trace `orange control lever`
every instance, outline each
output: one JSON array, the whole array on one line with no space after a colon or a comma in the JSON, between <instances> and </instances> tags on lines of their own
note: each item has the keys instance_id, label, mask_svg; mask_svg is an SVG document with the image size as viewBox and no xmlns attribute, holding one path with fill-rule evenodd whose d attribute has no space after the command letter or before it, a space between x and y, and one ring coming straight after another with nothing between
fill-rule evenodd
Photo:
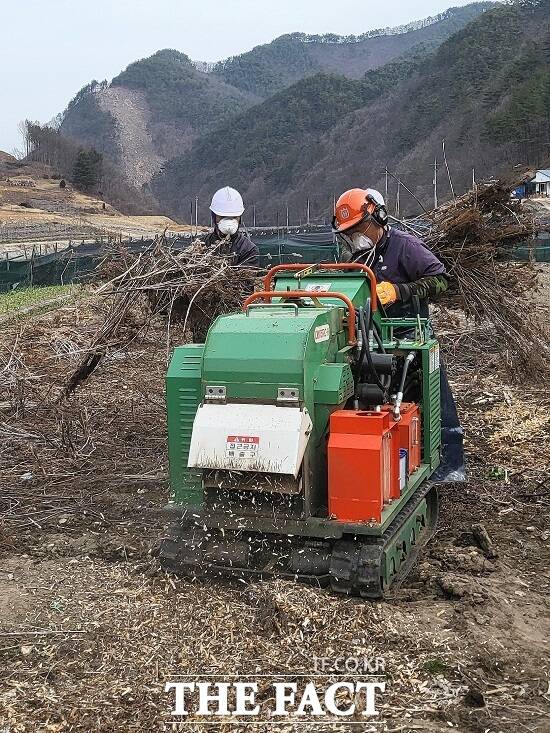
<instances>
[{"instance_id":1,"label":"orange control lever","mask_svg":"<svg viewBox=\"0 0 550 733\"><path fill-rule=\"evenodd\" d=\"M270 301L274 298L288 299L289 298L312 298L317 299L324 298L339 299L343 301L348 309L348 344L354 347L357 343L355 331L355 325L356 311L354 306L350 299L345 295L337 292L311 292L302 290L292 291L279 291L267 290L253 293L245 301L243 307L244 310L255 301L260 300L266 300Z\"/></svg>"},{"instance_id":2,"label":"orange control lever","mask_svg":"<svg viewBox=\"0 0 550 733\"><path fill-rule=\"evenodd\" d=\"M373 313L377 310L378 300L376 296L376 278L372 270L365 265L358 263L322 263L315 265L318 270L358 270L364 272L369 278L371 294L371 310ZM271 268L264 279L264 287L266 291L271 290L273 281L276 274L282 271L291 271L295 272L307 269L314 265L301 263L299 264L284 264L275 266Z\"/></svg>"}]
</instances>

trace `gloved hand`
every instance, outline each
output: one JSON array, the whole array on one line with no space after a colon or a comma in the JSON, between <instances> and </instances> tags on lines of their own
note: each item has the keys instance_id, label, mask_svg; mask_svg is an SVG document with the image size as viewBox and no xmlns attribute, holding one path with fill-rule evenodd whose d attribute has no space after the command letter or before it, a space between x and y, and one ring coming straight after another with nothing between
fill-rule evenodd
<instances>
[{"instance_id":1,"label":"gloved hand","mask_svg":"<svg viewBox=\"0 0 550 733\"><path fill-rule=\"evenodd\" d=\"M387 306L391 305L396 302L399 298L399 292L396 286L389 282L385 281L377 284L377 292L378 298L380 302L383 306Z\"/></svg>"}]
</instances>

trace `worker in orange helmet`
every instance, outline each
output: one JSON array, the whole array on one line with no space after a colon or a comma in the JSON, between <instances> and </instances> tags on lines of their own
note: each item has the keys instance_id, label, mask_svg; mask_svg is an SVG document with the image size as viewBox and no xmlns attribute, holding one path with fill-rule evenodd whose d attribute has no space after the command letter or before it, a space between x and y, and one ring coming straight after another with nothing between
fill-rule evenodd
<instances>
[{"instance_id":1,"label":"worker in orange helmet","mask_svg":"<svg viewBox=\"0 0 550 733\"><path fill-rule=\"evenodd\" d=\"M342 242L342 260L365 264L371 267L378 281L377 290L378 299L391 317L428 316L428 299L445 292L449 286L444 266L418 237L390 226L384 199L381 193L371 188L363 189L355 188L347 191L341 195L336 204L333 229Z\"/></svg>"},{"instance_id":2,"label":"worker in orange helmet","mask_svg":"<svg viewBox=\"0 0 550 733\"><path fill-rule=\"evenodd\" d=\"M383 196L376 190L368 188L347 190L337 201L332 229L343 243L341 259L361 263L371 267L377 279L377 296L389 317L428 317L428 299L446 291L449 285L444 266L418 237L390 226ZM442 462L434 478L440 481L459 481L464 479L463 433L444 367L442 362L440 375L442 422Z\"/></svg>"}]
</instances>

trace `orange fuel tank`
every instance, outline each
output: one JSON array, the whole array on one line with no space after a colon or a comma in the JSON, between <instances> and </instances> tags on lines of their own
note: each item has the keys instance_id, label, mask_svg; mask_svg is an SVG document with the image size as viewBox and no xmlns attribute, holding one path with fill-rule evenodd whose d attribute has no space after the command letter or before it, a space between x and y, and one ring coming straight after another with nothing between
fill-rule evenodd
<instances>
[{"instance_id":1,"label":"orange fuel tank","mask_svg":"<svg viewBox=\"0 0 550 733\"><path fill-rule=\"evenodd\" d=\"M341 410L331 414L328 448L328 490L330 515L340 521L353 522L380 522L385 504L400 496L399 481L399 445L398 426L388 412Z\"/></svg>"},{"instance_id":2,"label":"orange fuel tank","mask_svg":"<svg viewBox=\"0 0 550 733\"><path fill-rule=\"evenodd\" d=\"M415 403L402 403L400 410L401 414L401 419L398 423L399 440L400 448L407 451L407 462L408 466L407 473L409 476L418 469L421 463L421 428L420 407ZM393 405L384 405L382 409L392 414L393 410Z\"/></svg>"}]
</instances>

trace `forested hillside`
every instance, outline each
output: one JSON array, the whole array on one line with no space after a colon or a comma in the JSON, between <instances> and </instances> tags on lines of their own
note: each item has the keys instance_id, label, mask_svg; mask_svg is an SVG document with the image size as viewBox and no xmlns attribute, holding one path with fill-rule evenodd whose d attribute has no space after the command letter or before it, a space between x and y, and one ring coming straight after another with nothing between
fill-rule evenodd
<instances>
[{"instance_id":1,"label":"forested hillside","mask_svg":"<svg viewBox=\"0 0 550 733\"><path fill-rule=\"evenodd\" d=\"M109 84L95 82L84 88L68 106L61 127L62 133L73 140L94 147L119 162L129 147L135 147L143 157L163 161L188 149L199 135L215 127L254 104L258 99L227 84L214 76L197 70L188 57L174 50L163 50L146 59L133 63Z\"/></svg>"},{"instance_id":2,"label":"forested hillside","mask_svg":"<svg viewBox=\"0 0 550 733\"><path fill-rule=\"evenodd\" d=\"M299 33L283 36L266 45L258 46L249 52L216 64L213 73L232 85L261 97L266 98L305 77L320 73L336 73L352 78L361 78L368 71L390 62L420 45L433 49L491 6L491 2L475 2L463 7L451 8L439 16L396 29L387 29L347 38L331 34L323 36L309 36Z\"/></svg>"},{"instance_id":3,"label":"forested hillside","mask_svg":"<svg viewBox=\"0 0 550 733\"><path fill-rule=\"evenodd\" d=\"M461 8L452 8L439 16L423 20L402 28L372 31L362 36L344 38L333 35L313 37L298 33L285 36L240 56L219 63L207 73L203 64L193 62L184 54L174 50L163 50L132 64L111 82L93 82L82 89L69 105L63 117L61 132L74 143L96 149L117 165L128 183L136 187L145 186L164 164L188 153L197 161L197 150L205 151L205 137L218 148L215 129L229 130L231 139L235 140L233 121L239 130L243 130L242 116L249 113L262 130L262 135L273 135L274 152L262 151L268 141L251 141L254 152L246 154L242 160L250 160L254 155L262 159L262 167L279 188L285 186L285 170L292 168L292 159L296 152L281 150L280 139L291 141L292 119L300 132L314 131L318 135L335 123L334 114L308 98L309 84L300 85L288 100L289 123L277 112L277 122L259 119L265 111L286 104L285 97L273 99L271 107L263 108L263 103L293 84L321 73L325 75L337 74L346 78L338 86L347 92L338 96L341 114L357 108L363 100L363 87L346 87L345 80L361 81L365 73L399 59L413 59L421 49L428 52L492 4L487 2L476 2ZM309 113L320 117L318 123L301 120L299 93L305 93L303 104ZM330 83L325 95L316 82L325 106L330 106ZM349 100L342 98L349 94L357 96ZM282 152L284 160L273 160ZM276 170L270 171L270 157ZM251 129L247 122L243 129Z\"/></svg>"},{"instance_id":4,"label":"forested hillside","mask_svg":"<svg viewBox=\"0 0 550 733\"><path fill-rule=\"evenodd\" d=\"M191 185L201 196L207 196L216 179L230 180L232 184L254 195L255 190L269 192L270 196L284 196L291 181L298 180L304 168L311 168L327 152L323 146L323 134L332 129L343 119L350 119L351 113L380 98L386 90L411 74L425 56L425 51L419 49L405 60L393 62L370 73L365 79L353 80L341 76L319 74L301 81L234 119L226 125L202 137L188 154L167 163L162 172L153 182L152 189L159 200L176 212L182 204L182 191L187 195Z\"/></svg>"},{"instance_id":5,"label":"forested hillside","mask_svg":"<svg viewBox=\"0 0 550 733\"><path fill-rule=\"evenodd\" d=\"M459 190L471 182L473 168L480 179L511 163L535 163L549 155L550 125L549 88L550 2L533 0L495 7L480 16L433 51L422 50L367 75L365 81L322 75L295 85L202 139L195 149L168 164L153 180L151 189L177 213L192 194L204 197L222 180L241 186L248 200L260 203L267 219L290 204L292 211L304 210L306 198L311 199L315 214L325 213L334 193L350 186L371 183L382 187L382 175L386 165L429 205L433 199L432 186L435 158L439 164L439 193L449 195L449 185L441 153L444 138L454 186ZM410 207L412 202L402 190L401 205ZM390 179L390 195L394 198L396 182ZM225 148L220 142L228 138L232 143Z\"/></svg>"},{"instance_id":6,"label":"forested hillside","mask_svg":"<svg viewBox=\"0 0 550 733\"><path fill-rule=\"evenodd\" d=\"M162 125L169 121L177 131L186 135L194 135L216 126L258 101L257 97L241 91L219 79L213 74L208 74L197 70L190 59L184 54L174 50L162 50L150 57L132 64L112 81L111 86L140 91L145 95L154 125Z\"/></svg>"}]
</instances>

